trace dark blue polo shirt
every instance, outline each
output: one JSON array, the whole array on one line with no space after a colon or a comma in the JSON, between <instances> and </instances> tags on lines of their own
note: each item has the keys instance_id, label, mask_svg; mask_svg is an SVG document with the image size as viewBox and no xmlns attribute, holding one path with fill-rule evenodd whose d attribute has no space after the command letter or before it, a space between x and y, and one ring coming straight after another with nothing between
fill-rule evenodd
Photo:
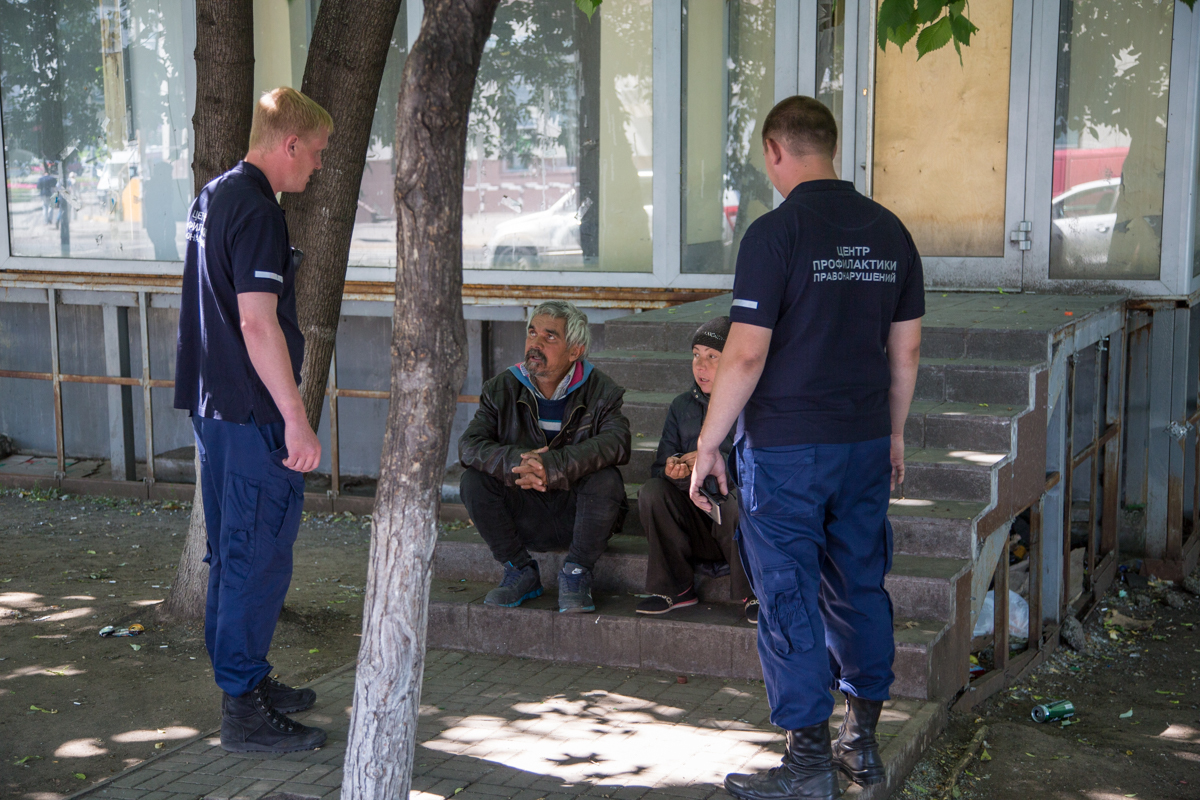
<instances>
[{"instance_id":1,"label":"dark blue polo shirt","mask_svg":"<svg viewBox=\"0 0 1200 800\"><path fill-rule=\"evenodd\" d=\"M244 160L203 188L189 209L177 351L174 407L200 416L243 424L253 419L259 425L283 421L280 412L251 363L240 328L237 294L268 291L279 296L277 317L285 338L295 379L299 385L304 339L297 322L294 286L295 268L284 215L264 173Z\"/></svg>"},{"instance_id":2,"label":"dark blue polo shirt","mask_svg":"<svg viewBox=\"0 0 1200 800\"><path fill-rule=\"evenodd\" d=\"M751 223L741 243L735 277L730 321L773 329L763 373L742 414L738 429L750 447L853 443L888 436L891 432L888 398L890 376L885 347L891 323L919 318L925 313L921 260L911 237L895 214L860 194L846 181L822 180L800 183L780 206Z\"/></svg>"}]
</instances>

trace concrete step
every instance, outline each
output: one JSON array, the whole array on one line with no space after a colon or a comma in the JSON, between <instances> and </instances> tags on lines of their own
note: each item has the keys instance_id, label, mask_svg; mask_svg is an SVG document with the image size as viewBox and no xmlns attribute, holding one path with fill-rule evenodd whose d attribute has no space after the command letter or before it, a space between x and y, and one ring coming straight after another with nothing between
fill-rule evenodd
<instances>
[{"instance_id":1,"label":"concrete step","mask_svg":"<svg viewBox=\"0 0 1200 800\"><path fill-rule=\"evenodd\" d=\"M1008 456L1008 451L996 452L934 448L907 449L905 458L906 474L903 489L904 497L981 502L991 501L993 465Z\"/></svg>"},{"instance_id":2,"label":"concrete step","mask_svg":"<svg viewBox=\"0 0 1200 800\"><path fill-rule=\"evenodd\" d=\"M1025 404L971 403L959 402L915 401L911 406L905 429L905 442L908 447L917 447L999 452L1011 451L1015 418L1026 410Z\"/></svg>"},{"instance_id":3,"label":"concrete step","mask_svg":"<svg viewBox=\"0 0 1200 800\"><path fill-rule=\"evenodd\" d=\"M678 393L660 392L626 391L624 397L623 412L630 422L631 430L636 438L639 433L646 437L659 438L662 432L670 405Z\"/></svg>"},{"instance_id":4,"label":"concrete step","mask_svg":"<svg viewBox=\"0 0 1200 800\"><path fill-rule=\"evenodd\" d=\"M905 430L906 445L910 447L1004 451L1012 447L1013 420L1027 409L1025 404L946 402L919 400L912 403ZM634 446L643 448L652 441L657 442L665 423L670 403L676 396L664 393L627 392L624 408L634 434ZM640 482L644 478L626 478Z\"/></svg>"},{"instance_id":5,"label":"concrete step","mask_svg":"<svg viewBox=\"0 0 1200 800\"><path fill-rule=\"evenodd\" d=\"M605 346L612 349L691 353L691 341L696 329L708 319L729 314L731 294L724 294L719 296L674 307L635 314L611 320L605 323Z\"/></svg>"},{"instance_id":6,"label":"concrete step","mask_svg":"<svg viewBox=\"0 0 1200 800\"><path fill-rule=\"evenodd\" d=\"M888 515L893 531L893 552L898 555L914 555L961 559L973 559L974 521L982 516L988 504L981 501L930 500L914 498L896 498L891 500Z\"/></svg>"},{"instance_id":7,"label":"concrete step","mask_svg":"<svg viewBox=\"0 0 1200 800\"><path fill-rule=\"evenodd\" d=\"M512 609L484 605L483 599L493 584L479 581L449 581L435 575L431 589L428 628L428 647L501 655L742 679L762 679L754 626L745 623L740 606L706 603L658 616L636 614L636 596L596 592L596 614L559 614L554 586L541 597ZM893 695L923 699L949 696L966 681L951 673L951 660L945 657L950 627L940 621L898 618L893 622L897 646Z\"/></svg>"},{"instance_id":8,"label":"concrete step","mask_svg":"<svg viewBox=\"0 0 1200 800\"><path fill-rule=\"evenodd\" d=\"M590 354L588 358L598 368L627 390L668 394L674 396L686 390L693 381L691 369L692 357L688 349L667 352L651 351L619 350L608 349Z\"/></svg>"},{"instance_id":9,"label":"concrete step","mask_svg":"<svg viewBox=\"0 0 1200 800\"><path fill-rule=\"evenodd\" d=\"M620 467L623 478L627 484L641 484L645 482L651 477L650 472L657 454L659 438L646 436L640 438L636 436L632 439L630 459L628 463Z\"/></svg>"},{"instance_id":10,"label":"concrete step","mask_svg":"<svg viewBox=\"0 0 1200 800\"><path fill-rule=\"evenodd\" d=\"M986 404L1006 407L1011 405L1023 409L1028 406L1032 392L1032 374L1043 362L1006 360L923 358L919 368L914 400L924 401Z\"/></svg>"},{"instance_id":11,"label":"concrete step","mask_svg":"<svg viewBox=\"0 0 1200 800\"><path fill-rule=\"evenodd\" d=\"M1025 329L1003 326L981 328L940 325L936 323L923 325L921 347L923 358L1025 360L1043 362L1047 360L1049 338L1045 329Z\"/></svg>"},{"instance_id":12,"label":"concrete step","mask_svg":"<svg viewBox=\"0 0 1200 800\"><path fill-rule=\"evenodd\" d=\"M948 621L954 616L956 585L963 574L969 574L969 563L962 559L898 555L893 557L893 568L886 585L899 615ZM495 560L475 528L466 527L459 530L440 533L434 556L434 573L438 580L480 581L495 586L502 576L502 568ZM648 545L644 537L621 534L613 537L594 571L594 591L634 595L644 593ZM716 603L739 603L741 598L730 598L728 577L713 578L697 575L696 588L702 601ZM548 588L556 585L556 574L561 569L565 553L536 553L543 583Z\"/></svg>"}]
</instances>

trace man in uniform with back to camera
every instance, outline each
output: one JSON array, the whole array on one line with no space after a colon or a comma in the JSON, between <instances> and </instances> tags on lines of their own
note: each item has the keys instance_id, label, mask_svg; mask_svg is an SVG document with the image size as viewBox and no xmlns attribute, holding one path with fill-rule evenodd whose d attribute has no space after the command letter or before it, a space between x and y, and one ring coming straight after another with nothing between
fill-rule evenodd
<instances>
[{"instance_id":1,"label":"man in uniform with back to camera","mask_svg":"<svg viewBox=\"0 0 1200 800\"><path fill-rule=\"evenodd\" d=\"M534 308L528 324L524 360L484 383L478 411L459 440L459 459L465 469L460 482L461 497L478 531L505 572L501 584L486 595L485 604L514 607L543 593L539 567L528 551L567 550L566 560L557 577L559 612L584 613L596 610L592 595L593 569L613 533L619 530L628 507L619 466L629 461L631 442L629 422L622 412L624 390L584 358L591 341L586 314L566 301L547 301Z\"/></svg>"},{"instance_id":2,"label":"man in uniform with back to camera","mask_svg":"<svg viewBox=\"0 0 1200 800\"><path fill-rule=\"evenodd\" d=\"M757 623L758 604L752 593L734 539L738 517L736 491L721 503L719 523L695 506L688 495L692 468L695 462L697 442L707 409L713 382L729 330L729 318L724 316L706 321L693 335L692 345L694 386L673 399L664 425L650 479L639 489L638 510L649 544L645 598L637 605L637 613L656 615L699 603L694 583L695 569L717 566L711 574L730 574L730 598L741 601L747 622ZM727 437L720 447L722 455L727 455L732 445L732 437Z\"/></svg>"},{"instance_id":3,"label":"man in uniform with back to camera","mask_svg":"<svg viewBox=\"0 0 1200 800\"><path fill-rule=\"evenodd\" d=\"M327 739L323 730L302 725L284 715L311 708L317 697L311 689L293 689L272 679L267 654L292 575L292 550L302 517L304 475L320 462L321 446L308 421L298 389L304 342L297 320L294 285L300 252L290 247L284 213L276 199L276 192L302 192L320 162L334 123L327 112L299 91L284 86L263 95L255 107L247 156L201 190L189 209L177 351L175 407L190 412L199 455L210 567L204 637L217 684L223 689L221 744L228 751L287 752L317 748Z\"/></svg>"},{"instance_id":4,"label":"man in uniform with back to camera","mask_svg":"<svg viewBox=\"0 0 1200 800\"><path fill-rule=\"evenodd\" d=\"M886 516L890 491L904 476L903 430L916 381L924 300L921 262L911 237L896 216L837 178L832 164L838 135L833 115L813 98L794 96L781 102L767 114L762 131L767 176L786 201L750 225L738 253L731 312L731 327L700 439L691 490L694 503L709 506L698 489L709 474L726 490L726 470L718 448L735 421L739 425L733 455L740 494L739 543L760 603L758 647L774 723L788 732L782 765L757 775L729 774L724 785L740 800L828 799L839 796L838 769L863 786L886 779L874 731L893 680L892 603L883 583L891 565L891 529ZM846 694L846 713L837 738L831 745L828 724L833 708L832 688Z\"/></svg>"}]
</instances>

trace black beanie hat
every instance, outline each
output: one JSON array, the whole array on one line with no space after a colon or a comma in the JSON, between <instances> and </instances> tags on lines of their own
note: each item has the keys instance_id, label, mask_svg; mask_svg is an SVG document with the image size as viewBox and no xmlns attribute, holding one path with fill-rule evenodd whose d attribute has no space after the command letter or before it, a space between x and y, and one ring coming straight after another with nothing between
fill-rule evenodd
<instances>
[{"instance_id":1,"label":"black beanie hat","mask_svg":"<svg viewBox=\"0 0 1200 800\"><path fill-rule=\"evenodd\" d=\"M692 346L701 345L709 347L718 351L723 351L730 327L730 321L728 317L722 316L707 321L696 330L692 340Z\"/></svg>"}]
</instances>

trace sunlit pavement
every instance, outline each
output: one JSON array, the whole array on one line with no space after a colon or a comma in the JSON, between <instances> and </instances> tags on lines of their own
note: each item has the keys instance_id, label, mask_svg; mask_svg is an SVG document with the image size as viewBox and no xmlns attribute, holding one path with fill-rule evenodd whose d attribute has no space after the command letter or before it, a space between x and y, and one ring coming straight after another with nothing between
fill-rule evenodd
<instances>
[{"instance_id":1,"label":"sunlit pavement","mask_svg":"<svg viewBox=\"0 0 1200 800\"><path fill-rule=\"evenodd\" d=\"M431 650L426 663L411 800L499 800L561 800L582 796L632 800L651 796L698 800L725 795L720 783L729 771L755 771L777 765L782 751L782 734L770 725L765 691L761 682L737 681ZM328 745L316 751L276 756L225 753L213 732L72 797L130 800L256 800L260 798L338 798L355 674L349 666L311 684L320 696L316 708L295 718L329 730ZM887 763L907 767L945 719L939 704L902 700L887 705L879 728ZM870 793L875 798L896 784L894 780Z\"/></svg>"}]
</instances>

